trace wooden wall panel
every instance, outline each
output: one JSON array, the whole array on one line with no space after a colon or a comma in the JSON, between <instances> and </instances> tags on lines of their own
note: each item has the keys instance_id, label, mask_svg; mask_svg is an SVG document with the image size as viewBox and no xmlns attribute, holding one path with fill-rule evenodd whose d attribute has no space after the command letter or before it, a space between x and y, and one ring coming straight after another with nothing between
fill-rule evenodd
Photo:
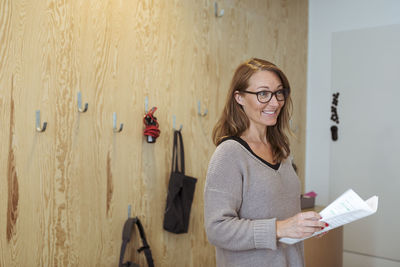
<instances>
[{"instance_id":1,"label":"wooden wall panel","mask_svg":"<svg viewBox=\"0 0 400 267\"><path fill-rule=\"evenodd\" d=\"M307 1L262 0L252 1L227 0L218 2L226 15L217 19L214 15L214 1L121 1L1 0L0 5L0 193L0 266L115 266L118 262L122 228L130 204L132 215L141 217L151 246L156 266L215 266L214 249L207 241L203 227L203 190L208 161L214 150L211 140L211 131L222 109L233 70L240 62L254 56L268 59L280 65L287 74L293 87L294 107L293 126L298 139L292 138L292 151L303 181L304 172L307 22ZM188 234L175 235L162 230L162 224L171 162L172 130L172 118L175 114L177 127L183 125L187 174L198 178ZM143 125L144 101L147 95L150 107L157 106L156 116L160 122L161 135L155 144L148 144L142 135ZM130 246L126 256L145 266L145 258L134 250L139 246L138 236L134 235L135 244ZM35 132L35 112L41 110L41 121L48 121L48 128L43 133ZM88 102L89 108L85 114L77 111L77 94L80 90L83 103ZM124 123L123 131L115 134L112 129L113 112L117 113L117 124ZM203 112L207 108L209 113L204 117L197 116L197 103L200 99Z\"/></svg>"}]
</instances>

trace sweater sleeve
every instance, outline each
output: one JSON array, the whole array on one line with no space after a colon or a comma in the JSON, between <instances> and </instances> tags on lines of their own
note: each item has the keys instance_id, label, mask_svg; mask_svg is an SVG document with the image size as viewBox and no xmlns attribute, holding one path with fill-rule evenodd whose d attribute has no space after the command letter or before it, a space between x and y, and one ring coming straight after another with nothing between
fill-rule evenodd
<instances>
[{"instance_id":1,"label":"sweater sleeve","mask_svg":"<svg viewBox=\"0 0 400 267\"><path fill-rule=\"evenodd\" d=\"M255 220L239 217L239 213L242 201L243 181L243 169L235 154L237 147L230 145L224 143L219 146L211 159L207 175L204 194L205 226L208 239L211 244L224 249L231 250L268 249L276 249L277 245L276 234L276 222L275 218L268 218Z\"/></svg>"}]
</instances>

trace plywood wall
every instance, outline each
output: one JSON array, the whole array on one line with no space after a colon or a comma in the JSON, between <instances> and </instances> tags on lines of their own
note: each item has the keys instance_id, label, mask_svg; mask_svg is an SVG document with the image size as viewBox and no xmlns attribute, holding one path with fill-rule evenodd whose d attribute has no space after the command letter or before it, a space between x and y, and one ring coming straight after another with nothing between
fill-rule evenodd
<instances>
[{"instance_id":1,"label":"plywood wall","mask_svg":"<svg viewBox=\"0 0 400 267\"><path fill-rule=\"evenodd\" d=\"M63 0L0 0L0 266L117 266L121 240L122 226L128 215L128 204L132 207L131 214L141 218L151 246L156 266L215 266L214 249L208 244L203 227L203 190L207 165L214 148L210 138L212 129L222 109L232 72L240 62L254 56L265 58L277 63L287 74L293 86L294 108L293 127L298 138L292 138L292 149L302 180L304 171L307 22L307 0L217 1L226 14L221 18L214 17L214 1L88 0L67 1ZM176 235L163 231L162 222L171 163L172 119L176 115L176 127L183 125L187 174L198 178L188 234ZM142 134L145 96L149 98L149 106L157 106L156 115L160 123L161 135L155 144L147 144ZM49 123L45 132L35 131L35 110L41 111L41 122ZM136 252L133 245L126 255L145 267L144 257ZM90 104L86 114L77 111L77 92L82 92L82 102ZM117 124L124 123L121 133L113 133L113 112L117 113ZM197 101L201 101L202 110L208 108L208 116L197 116Z\"/></svg>"}]
</instances>

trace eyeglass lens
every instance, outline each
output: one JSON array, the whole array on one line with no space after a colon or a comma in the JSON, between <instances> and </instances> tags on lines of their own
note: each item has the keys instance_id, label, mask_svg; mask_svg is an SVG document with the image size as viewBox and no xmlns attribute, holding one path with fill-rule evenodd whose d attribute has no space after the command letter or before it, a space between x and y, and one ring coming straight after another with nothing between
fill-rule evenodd
<instances>
[{"instance_id":1,"label":"eyeglass lens","mask_svg":"<svg viewBox=\"0 0 400 267\"><path fill-rule=\"evenodd\" d=\"M273 95L275 95L275 96L278 101L282 101L285 100L285 94L284 90L279 90L274 92L268 91L262 91L257 93L257 97L259 101L264 103L269 102L272 98Z\"/></svg>"}]
</instances>

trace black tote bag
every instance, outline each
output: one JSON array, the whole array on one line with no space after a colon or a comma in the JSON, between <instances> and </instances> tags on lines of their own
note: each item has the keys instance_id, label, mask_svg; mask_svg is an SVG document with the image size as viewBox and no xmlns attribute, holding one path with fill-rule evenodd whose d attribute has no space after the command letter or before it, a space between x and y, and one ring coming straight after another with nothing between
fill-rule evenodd
<instances>
[{"instance_id":1,"label":"black tote bag","mask_svg":"<svg viewBox=\"0 0 400 267\"><path fill-rule=\"evenodd\" d=\"M167 198L163 225L164 229L170 232L178 234L181 233L187 233L189 224L190 212L196 185L197 179L189 176L185 176L184 149L181 131L174 130L174 135L172 159L172 168L169 181Z\"/></svg>"}]
</instances>

